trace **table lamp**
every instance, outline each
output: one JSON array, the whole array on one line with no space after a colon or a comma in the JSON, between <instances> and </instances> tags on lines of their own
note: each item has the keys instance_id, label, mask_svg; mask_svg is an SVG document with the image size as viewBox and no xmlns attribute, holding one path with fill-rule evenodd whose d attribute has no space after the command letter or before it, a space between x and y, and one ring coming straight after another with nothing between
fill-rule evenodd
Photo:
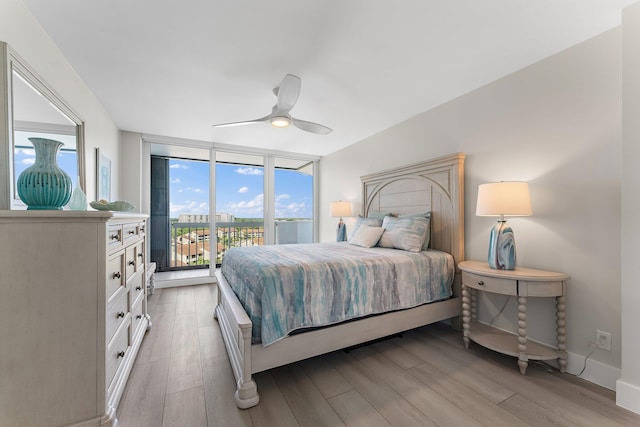
<instances>
[{"instance_id":1,"label":"table lamp","mask_svg":"<svg viewBox=\"0 0 640 427\"><path fill-rule=\"evenodd\" d=\"M514 234L512 228L506 224L505 216L531 216L532 212L528 183L512 181L482 184L478 188L478 194L476 212L477 216L500 216L495 226L491 229L488 254L488 263L491 268L505 270L513 270L516 266L516 252Z\"/></svg>"},{"instance_id":2,"label":"table lamp","mask_svg":"<svg viewBox=\"0 0 640 427\"><path fill-rule=\"evenodd\" d=\"M342 217L346 217L351 216L351 203L347 201L336 201L331 203L331 217L340 217L336 232L336 241L341 242L347 240L346 227Z\"/></svg>"}]
</instances>

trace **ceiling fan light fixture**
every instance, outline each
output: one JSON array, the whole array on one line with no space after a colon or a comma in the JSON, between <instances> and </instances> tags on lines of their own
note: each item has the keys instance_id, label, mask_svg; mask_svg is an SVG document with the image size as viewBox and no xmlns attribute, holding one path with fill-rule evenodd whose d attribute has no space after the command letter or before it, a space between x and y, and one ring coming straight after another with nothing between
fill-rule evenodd
<instances>
[{"instance_id":1,"label":"ceiling fan light fixture","mask_svg":"<svg viewBox=\"0 0 640 427\"><path fill-rule=\"evenodd\" d=\"M277 102L273 107L270 114L258 119L227 123L214 124L213 127L227 127L252 124L257 123L269 123L276 128L286 128L292 126L307 132L324 135L331 133L332 129L320 124L291 117L289 113L296 103L300 94L301 80L298 76L287 74L283 79L280 85L274 88L273 92L277 98Z\"/></svg>"},{"instance_id":2,"label":"ceiling fan light fixture","mask_svg":"<svg viewBox=\"0 0 640 427\"><path fill-rule=\"evenodd\" d=\"M282 128L283 128L287 127L291 125L291 120L287 117L279 116L275 116L270 119L270 122L273 127Z\"/></svg>"}]
</instances>

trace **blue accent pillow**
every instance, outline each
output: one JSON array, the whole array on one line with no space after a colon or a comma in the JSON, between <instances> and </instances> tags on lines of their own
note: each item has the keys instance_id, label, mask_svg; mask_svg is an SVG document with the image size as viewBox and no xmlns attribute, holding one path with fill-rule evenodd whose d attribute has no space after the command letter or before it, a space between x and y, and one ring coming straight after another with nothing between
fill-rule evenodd
<instances>
[{"instance_id":1,"label":"blue accent pillow","mask_svg":"<svg viewBox=\"0 0 640 427\"><path fill-rule=\"evenodd\" d=\"M430 243L430 226L431 212L423 212L425 213L412 214L400 215L399 218L423 217L424 217L428 220L429 224L427 228L427 232L424 243L423 242L422 249L423 251L428 250Z\"/></svg>"},{"instance_id":2,"label":"blue accent pillow","mask_svg":"<svg viewBox=\"0 0 640 427\"><path fill-rule=\"evenodd\" d=\"M367 218L374 218L383 220L385 216L397 216L392 213L388 212L383 212L371 211L367 213Z\"/></svg>"},{"instance_id":3,"label":"blue accent pillow","mask_svg":"<svg viewBox=\"0 0 640 427\"><path fill-rule=\"evenodd\" d=\"M383 219L382 226L385 230L378 243L378 246L390 248L400 249L412 252L421 252L429 227L429 220L423 216L409 216L402 218L388 216Z\"/></svg>"}]
</instances>

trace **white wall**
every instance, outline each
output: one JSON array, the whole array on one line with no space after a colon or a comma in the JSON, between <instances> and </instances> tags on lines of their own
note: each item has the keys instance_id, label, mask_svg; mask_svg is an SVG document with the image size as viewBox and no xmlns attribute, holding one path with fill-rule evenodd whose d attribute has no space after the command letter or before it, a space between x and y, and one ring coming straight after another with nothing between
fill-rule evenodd
<instances>
[{"instance_id":1,"label":"white wall","mask_svg":"<svg viewBox=\"0 0 640 427\"><path fill-rule=\"evenodd\" d=\"M636 311L640 305L640 250L637 243L640 239L640 169L638 165L640 159L640 2L623 10L623 107L623 128L622 161L623 167L622 190L622 335L623 339L622 352L622 377L617 384L617 403L640 414L640 336Z\"/></svg>"},{"instance_id":2,"label":"white wall","mask_svg":"<svg viewBox=\"0 0 640 427\"><path fill-rule=\"evenodd\" d=\"M89 200L95 200L96 147L100 147L101 151L112 160L112 199L118 199L119 177L119 154L118 131L113 121L92 93L83 82L25 5L19 0L1 0L0 5L0 39L8 44L70 107L85 120L86 192Z\"/></svg>"},{"instance_id":3,"label":"white wall","mask_svg":"<svg viewBox=\"0 0 640 427\"><path fill-rule=\"evenodd\" d=\"M143 158L143 144L141 134L133 132L121 131L120 134L120 175L121 179L120 196L122 200L128 201L136 207L134 211L148 213L148 210L143 210L144 207L142 186L143 180L143 162L148 161L148 158Z\"/></svg>"},{"instance_id":4,"label":"white wall","mask_svg":"<svg viewBox=\"0 0 640 427\"><path fill-rule=\"evenodd\" d=\"M572 276L568 291L568 342L570 371L579 372L597 328L612 333L612 352L597 350L591 357L584 376L612 388L619 373L621 354L620 302L621 70L621 29L616 28L521 70L322 159L321 164L321 241L332 241L337 220L328 214L330 200L353 200L356 213L362 209L359 176L456 152L466 152L465 241L467 259L486 259L489 231L495 219L474 216L478 184L506 179L529 181L534 217L509 219L516 235L519 265L568 273ZM555 345L555 309L552 300L536 300L529 304L530 337ZM515 306L512 301L505 311L507 320L495 324L515 331ZM497 298L481 307L486 321L501 307L504 300Z\"/></svg>"}]
</instances>

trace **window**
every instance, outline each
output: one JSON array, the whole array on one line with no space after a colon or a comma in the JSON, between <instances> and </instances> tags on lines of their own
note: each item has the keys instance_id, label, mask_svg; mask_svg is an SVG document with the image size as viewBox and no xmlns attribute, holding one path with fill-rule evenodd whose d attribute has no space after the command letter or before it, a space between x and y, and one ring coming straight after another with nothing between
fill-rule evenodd
<instances>
[{"instance_id":1,"label":"window","mask_svg":"<svg viewBox=\"0 0 640 427\"><path fill-rule=\"evenodd\" d=\"M274 164L274 176L275 232L275 244L310 243L314 241L313 217L314 206L313 185L313 162L280 158L276 158Z\"/></svg>"},{"instance_id":2,"label":"window","mask_svg":"<svg viewBox=\"0 0 640 427\"><path fill-rule=\"evenodd\" d=\"M216 264L220 265L225 252L231 247L252 246L265 245L264 213L264 188L265 172L263 156L216 152L216 205L217 251Z\"/></svg>"},{"instance_id":3,"label":"window","mask_svg":"<svg viewBox=\"0 0 640 427\"><path fill-rule=\"evenodd\" d=\"M318 159L311 156L298 158L253 151L243 148L191 141L172 141L147 135L143 140L148 144L150 157L150 259L156 263L158 272L208 267L212 275L214 265L219 265L229 247L312 242L316 240L317 186L314 182ZM212 172L209 166L215 159L215 166ZM212 232L209 228L213 221L216 227ZM211 194L216 198L210 201Z\"/></svg>"}]
</instances>

